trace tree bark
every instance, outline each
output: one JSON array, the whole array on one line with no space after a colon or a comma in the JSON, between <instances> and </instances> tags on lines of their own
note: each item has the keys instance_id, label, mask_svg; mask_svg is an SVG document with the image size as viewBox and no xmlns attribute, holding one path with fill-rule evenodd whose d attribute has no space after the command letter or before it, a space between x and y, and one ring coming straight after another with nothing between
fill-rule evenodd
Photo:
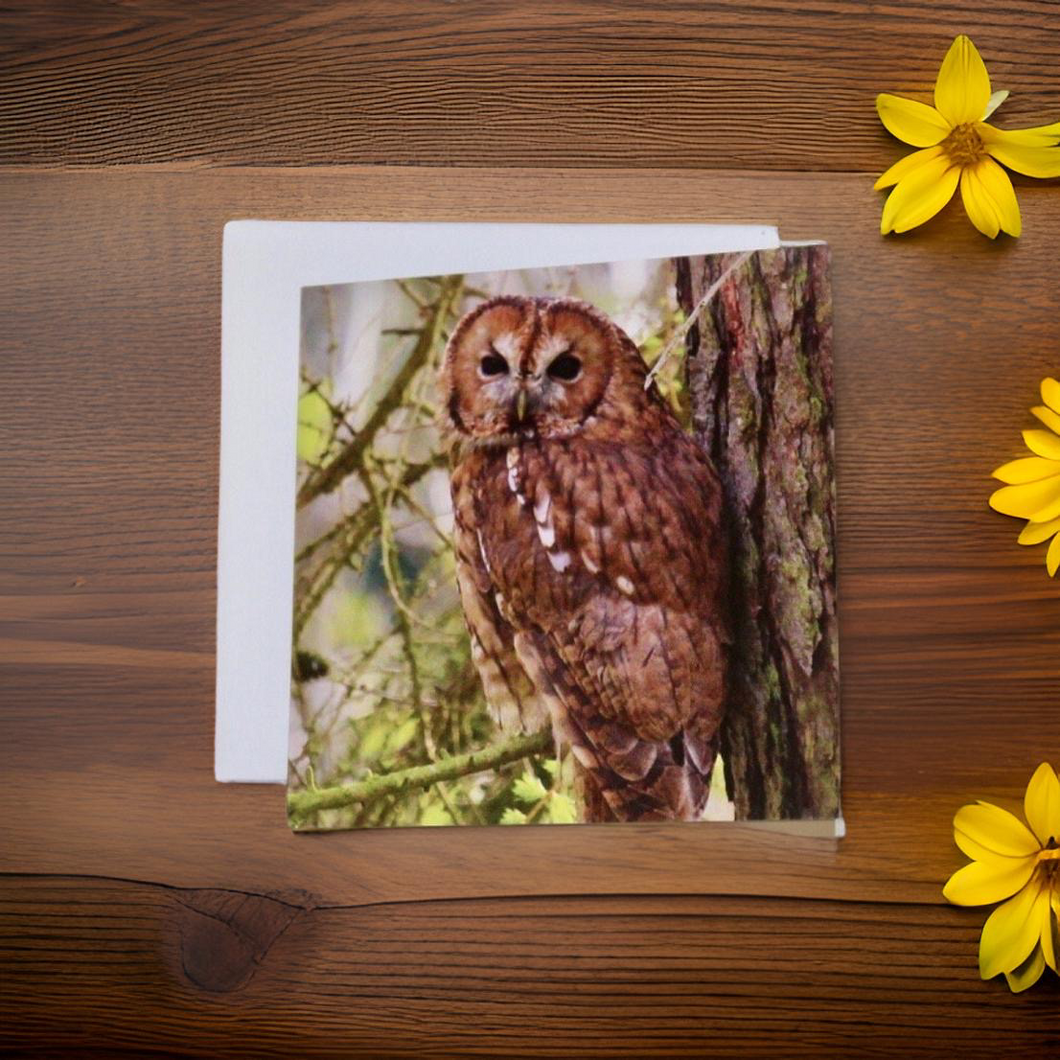
<instances>
[{"instance_id":1,"label":"tree bark","mask_svg":"<svg viewBox=\"0 0 1060 1060\"><path fill-rule=\"evenodd\" d=\"M688 379L694 435L713 460L724 484L730 528L734 643L729 704L722 732L721 753L737 819L833 817L839 813L838 652L835 598L835 517L831 298L828 277L829 254L826 246L804 246L757 253L677 259L677 294L684 311L696 317L686 335Z\"/></svg>"}]
</instances>

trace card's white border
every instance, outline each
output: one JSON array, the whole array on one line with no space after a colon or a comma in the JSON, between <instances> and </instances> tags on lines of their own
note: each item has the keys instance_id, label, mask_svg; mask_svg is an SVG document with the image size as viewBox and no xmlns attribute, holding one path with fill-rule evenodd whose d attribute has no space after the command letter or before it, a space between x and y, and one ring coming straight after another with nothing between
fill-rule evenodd
<instances>
[{"instance_id":1,"label":"card's white border","mask_svg":"<svg viewBox=\"0 0 1060 1060\"><path fill-rule=\"evenodd\" d=\"M775 227L757 225L618 225L232 221L224 228L222 282L222 403L218 577L215 775L218 781L286 783L294 532L296 405L302 287L398 277L565 265L775 248L780 245Z\"/></svg>"}]
</instances>

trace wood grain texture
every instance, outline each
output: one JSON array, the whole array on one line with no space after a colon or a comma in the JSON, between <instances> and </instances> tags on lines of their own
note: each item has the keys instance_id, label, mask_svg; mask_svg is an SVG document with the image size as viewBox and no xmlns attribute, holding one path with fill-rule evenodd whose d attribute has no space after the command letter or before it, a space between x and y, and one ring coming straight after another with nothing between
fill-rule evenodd
<instances>
[{"instance_id":1,"label":"wood grain texture","mask_svg":"<svg viewBox=\"0 0 1060 1060\"><path fill-rule=\"evenodd\" d=\"M884 90L930 97L939 62L956 33L971 32L997 85L1014 93L999 115L1000 124L1015 127L1059 119L1060 23L1054 0L1003 0L958 4L911 0L880 4L856 0L665 1L597 0L575 4L554 0L368 0L318 3L290 0L256 6L225 0L207 3L23 2L7 14L0 60L0 160L10 163L109 165L120 163L273 164L393 163L513 166L609 166L884 171L901 153L875 117L874 96Z\"/></svg>"},{"instance_id":2,"label":"wood grain texture","mask_svg":"<svg viewBox=\"0 0 1060 1060\"><path fill-rule=\"evenodd\" d=\"M0 930L22 982L35 986L31 997L1 1009L11 1046L61 1050L166 1051L209 1057L463 1057L474 1055L613 1058L646 1056L747 1057L1012 1057L1052 1055L1060 1041L1057 982L1013 1000L1001 981L984 987L965 955L976 943L977 928L960 910L916 904L824 903L730 898L484 899L396 907L386 902L365 906L315 905L290 894L281 900L108 881L14 878L0 883Z\"/></svg>"},{"instance_id":3,"label":"wood grain texture","mask_svg":"<svg viewBox=\"0 0 1060 1060\"><path fill-rule=\"evenodd\" d=\"M1045 578L1042 551L1015 545L1018 524L986 509L990 468L1017 454L1040 377L1059 372L1057 257L1060 205L1056 184L1016 179L1027 232L1019 242L982 240L955 207L909 238L881 240L872 177L902 152L877 125L871 101L879 89L926 93L951 35L972 32L999 86L1012 89L1003 125L1058 118L1060 21L1052 1L862 4L847 0L692 3L376 3L151 3L20 3L5 11L0 53L0 389L0 773L0 1049L40 1056L753 1055L1043 1057L1060 1046L1057 981L1013 999L1002 982L979 983L973 957L984 912L946 907L939 886L963 859L950 839L953 810L974 796L1010 804L1041 757L1060 759L1058 584ZM781 834L762 826L408 830L325 836L291 835L280 788L213 784L212 753L221 229L229 218L764 222L833 244L845 838L840 842Z\"/></svg>"},{"instance_id":4,"label":"wood grain texture","mask_svg":"<svg viewBox=\"0 0 1060 1060\"><path fill-rule=\"evenodd\" d=\"M75 874L56 901L101 942L89 955L77 938L43 950L37 912L15 913L4 961L14 972L15 1031L58 1053L87 1040L100 1047L236 1054L243 1032L259 1055L286 1048L382 1055L532 1052L548 1055L657 1051L684 1056L773 1050L844 1052L863 1034L894 1046L988 1054L998 1020L1014 1057L1060 1036L1054 992L1009 999L1003 985L975 982L975 938L984 914L944 908L939 885L962 860L950 837L951 814L968 797L1014 799L1036 762L1059 747L1057 585L1045 577L1040 550L1016 547L1017 525L987 510L988 469L1017 452L1039 377L1057 369L1055 260L1060 211L1054 188L1023 182L1026 237L994 246L976 235L955 207L910 239L880 240L869 176L749 173L376 169L158 171L154 169L0 174L5 261L0 262L0 385L6 395L0 473L0 679L1 866L17 874ZM308 837L287 832L281 789L212 783L213 639L217 470L220 237L224 221L238 217L606 220L775 219L790 237L822 236L832 243L835 323L845 841L800 838L757 827L401 830ZM156 926L137 936L131 897L171 888L265 896L303 907L387 905L383 920L296 918L259 963L277 977L242 981L239 960L277 928L274 918L249 930L250 944L206 935L198 969L219 968L239 1017L158 970L175 943ZM452 962L477 929L468 901L488 901L514 925L510 941L493 943L506 978L522 962L526 995L458 976ZM640 997L609 1005L556 978L558 952L562 966ZM75 962L83 1002L41 987L55 962ZM687 937L669 965L655 932L679 916ZM563 951L571 907L585 912L578 943ZM320 923L294 964L285 955L308 923ZM769 939L790 927L797 934L783 961ZM395 967L378 965L375 945L404 953ZM798 963L810 944L828 974ZM632 918L608 935L616 901ZM135 892L89 877L146 881ZM438 918L413 946L419 916ZM895 1024L885 1014L896 997L905 1013ZM751 921L768 924L764 935L743 937ZM13 883L35 894L46 878Z\"/></svg>"}]
</instances>

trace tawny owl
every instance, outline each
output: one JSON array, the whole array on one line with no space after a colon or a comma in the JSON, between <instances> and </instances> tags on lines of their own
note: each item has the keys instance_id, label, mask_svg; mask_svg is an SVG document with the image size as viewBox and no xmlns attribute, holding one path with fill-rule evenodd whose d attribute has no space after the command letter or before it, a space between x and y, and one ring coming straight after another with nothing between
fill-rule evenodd
<instances>
[{"instance_id":1,"label":"tawny owl","mask_svg":"<svg viewBox=\"0 0 1060 1060\"><path fill-rule=\"evenodd\" d=\"M452 480L459 589L477 666L493 710L527 728L550 720L558 745L571 747L579 771L587 820L697 819L704 812L727 684L726 555L720 484L710 462L647 381L646 365L630 338L597 309L581 301L498 296L463 316L449 340L442 376L449 432L455 444Z\"/></svg>"}]
</instances>

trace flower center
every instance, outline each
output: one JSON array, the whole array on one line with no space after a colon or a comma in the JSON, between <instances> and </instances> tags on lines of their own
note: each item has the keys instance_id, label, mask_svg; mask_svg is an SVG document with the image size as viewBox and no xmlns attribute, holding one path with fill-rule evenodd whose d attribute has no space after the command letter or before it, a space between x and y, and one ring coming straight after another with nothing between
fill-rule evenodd
<instances>
[{"instance_id":1,"label":"flower center","mask_svg":"<svg viewBox=\"0 0 1060 1060\"><path fill-rule=\"evenodd\" d=\"M1055 886L1060 868L1060 847L1056 846L1055 837L1050 837L1049 843L1037 854L1037 865L1041 870L1047 884Z\"/></svg>"},{"instance_id":2,"label":"flower center","mask_svg":"<svg viewBox=\"0 0 1060 1060\"><path fill-rule=\"evenodd\" d=\"M974 123L966 123L955 127L947 137L943 140L941 145L948 156L954 164L961 166L972 166L988 154Z\"/></svg>"}]
</instances>

